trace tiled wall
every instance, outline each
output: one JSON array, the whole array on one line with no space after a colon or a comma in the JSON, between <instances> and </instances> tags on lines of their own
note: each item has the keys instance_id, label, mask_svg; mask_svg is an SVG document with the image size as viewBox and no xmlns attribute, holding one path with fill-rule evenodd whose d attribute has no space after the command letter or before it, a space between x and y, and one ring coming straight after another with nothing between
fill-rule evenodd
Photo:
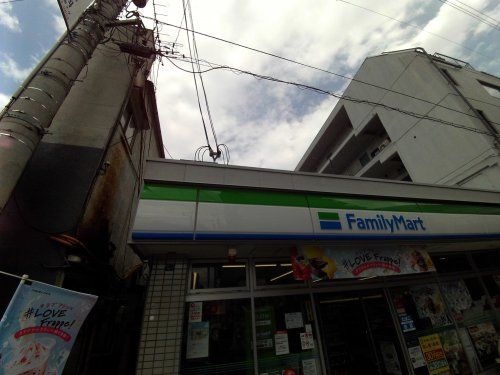
<instances>
[{"instance_id":1,"label":"tiled wall","mask_svg":"<svg viewBox=\"0 0 500 375\"><path fill-rule=\"evenodd\" d=\"M155 262L152 267L145 305L136 373L138 375L179 374L185 296L187 285L188 262L184 259L173 259L171 260Z\"/></svg>"}]
</instances>

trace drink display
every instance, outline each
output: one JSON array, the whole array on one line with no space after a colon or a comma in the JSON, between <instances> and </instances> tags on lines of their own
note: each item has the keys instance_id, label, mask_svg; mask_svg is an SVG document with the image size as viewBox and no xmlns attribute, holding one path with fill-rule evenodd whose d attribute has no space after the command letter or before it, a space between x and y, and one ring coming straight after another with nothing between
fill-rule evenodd
<instances>
[{"instance_id":1,"label":"drink display","mask_svg":"<svg viewBox=\"0 0 500 375\"><path fill-rule=\"evenodd\" d=\"M46 374L47 365L53 346L54 348L55 340L48 338L43 338L41 339L35 339L20 347L21 348L14 349L7 355L3 361L5 375L42 375Z\"/></svg>"}]
</instances>

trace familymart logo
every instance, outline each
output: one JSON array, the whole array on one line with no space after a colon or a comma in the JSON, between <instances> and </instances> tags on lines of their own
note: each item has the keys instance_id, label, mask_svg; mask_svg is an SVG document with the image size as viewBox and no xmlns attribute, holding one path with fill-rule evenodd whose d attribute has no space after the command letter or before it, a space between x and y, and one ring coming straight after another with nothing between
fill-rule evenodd
<instances>
[{"instance_id":1,"label":"familymart logo","mask_svg":"<svg viewBox=\"0 0 500 375\"><path fill-rule=\"evenodd\" d=\"M323 230L342 230L341 220L340 222L339 214L334 212L317 212L320 224L320 228Z\"/></svg>"},{"instance_id":2,"label":"familymart logo","mask_svg":"<svg viewBox=\"0 0 500 375\"><path fill-rule=\"evenodd\" d=\"M386 216L382 214L364 215L350 212L340 215L336 212L317 212L321 230L342 230L342 222L344 220L345 230L356 231L380 231L393 233L409 231L413 232L424 231L428 230L425 224L421 217L410 217L400 214L395 214Z\"/></svg>"}]
</instances>

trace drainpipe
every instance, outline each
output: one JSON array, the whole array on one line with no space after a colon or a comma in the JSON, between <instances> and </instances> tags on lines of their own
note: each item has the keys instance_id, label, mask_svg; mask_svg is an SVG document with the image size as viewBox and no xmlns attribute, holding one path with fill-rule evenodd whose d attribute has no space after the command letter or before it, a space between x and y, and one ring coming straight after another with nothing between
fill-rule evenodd
<instances>
[{"instance_id":1,"label":"drainpipe","mask_svg":"<svg viewBox=\"0 0 500 375\"><path fill-rule=\"evenodd\" d=\"M29 160L44 134L48 133L50 125L55 115L68 94L73 84L91 56L96 47L104 39L105 25L116 18L125 5L126 0L100 0L97 7L89 8L68 37L66 33L33 71L2 112L0 120L0 214L5 206Z\"/></svg>"}]
</instances>

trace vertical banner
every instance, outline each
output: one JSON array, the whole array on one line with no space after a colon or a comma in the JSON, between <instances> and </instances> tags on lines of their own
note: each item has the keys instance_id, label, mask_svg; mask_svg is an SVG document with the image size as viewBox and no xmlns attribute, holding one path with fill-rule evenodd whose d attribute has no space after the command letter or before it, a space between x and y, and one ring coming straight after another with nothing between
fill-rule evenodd
<instances>
[{"instance_id":1,"label":"vertical banner","mask_svg":"<svg viewBox=\"0 0 500 375\"><path fill-rule=\"evenodd\" d=\"M84 12L95 0L57 0L60 8L68 30L71 30L78 21L81 16Z\"/></svg>"},{"instance_id":2,"label":"vertical banner","mask_svg":"<svg viewBox=\"0 0 500 375\"><path fill-rule=\"evenodd\" d=\"M40 375L44 374L57 375L62 374L64 367L81 325L96 302L97 296L81 293L34 281L30 283L20 283L5 313L0 322L0 375Z\"/></svg>"}]
</instances>

